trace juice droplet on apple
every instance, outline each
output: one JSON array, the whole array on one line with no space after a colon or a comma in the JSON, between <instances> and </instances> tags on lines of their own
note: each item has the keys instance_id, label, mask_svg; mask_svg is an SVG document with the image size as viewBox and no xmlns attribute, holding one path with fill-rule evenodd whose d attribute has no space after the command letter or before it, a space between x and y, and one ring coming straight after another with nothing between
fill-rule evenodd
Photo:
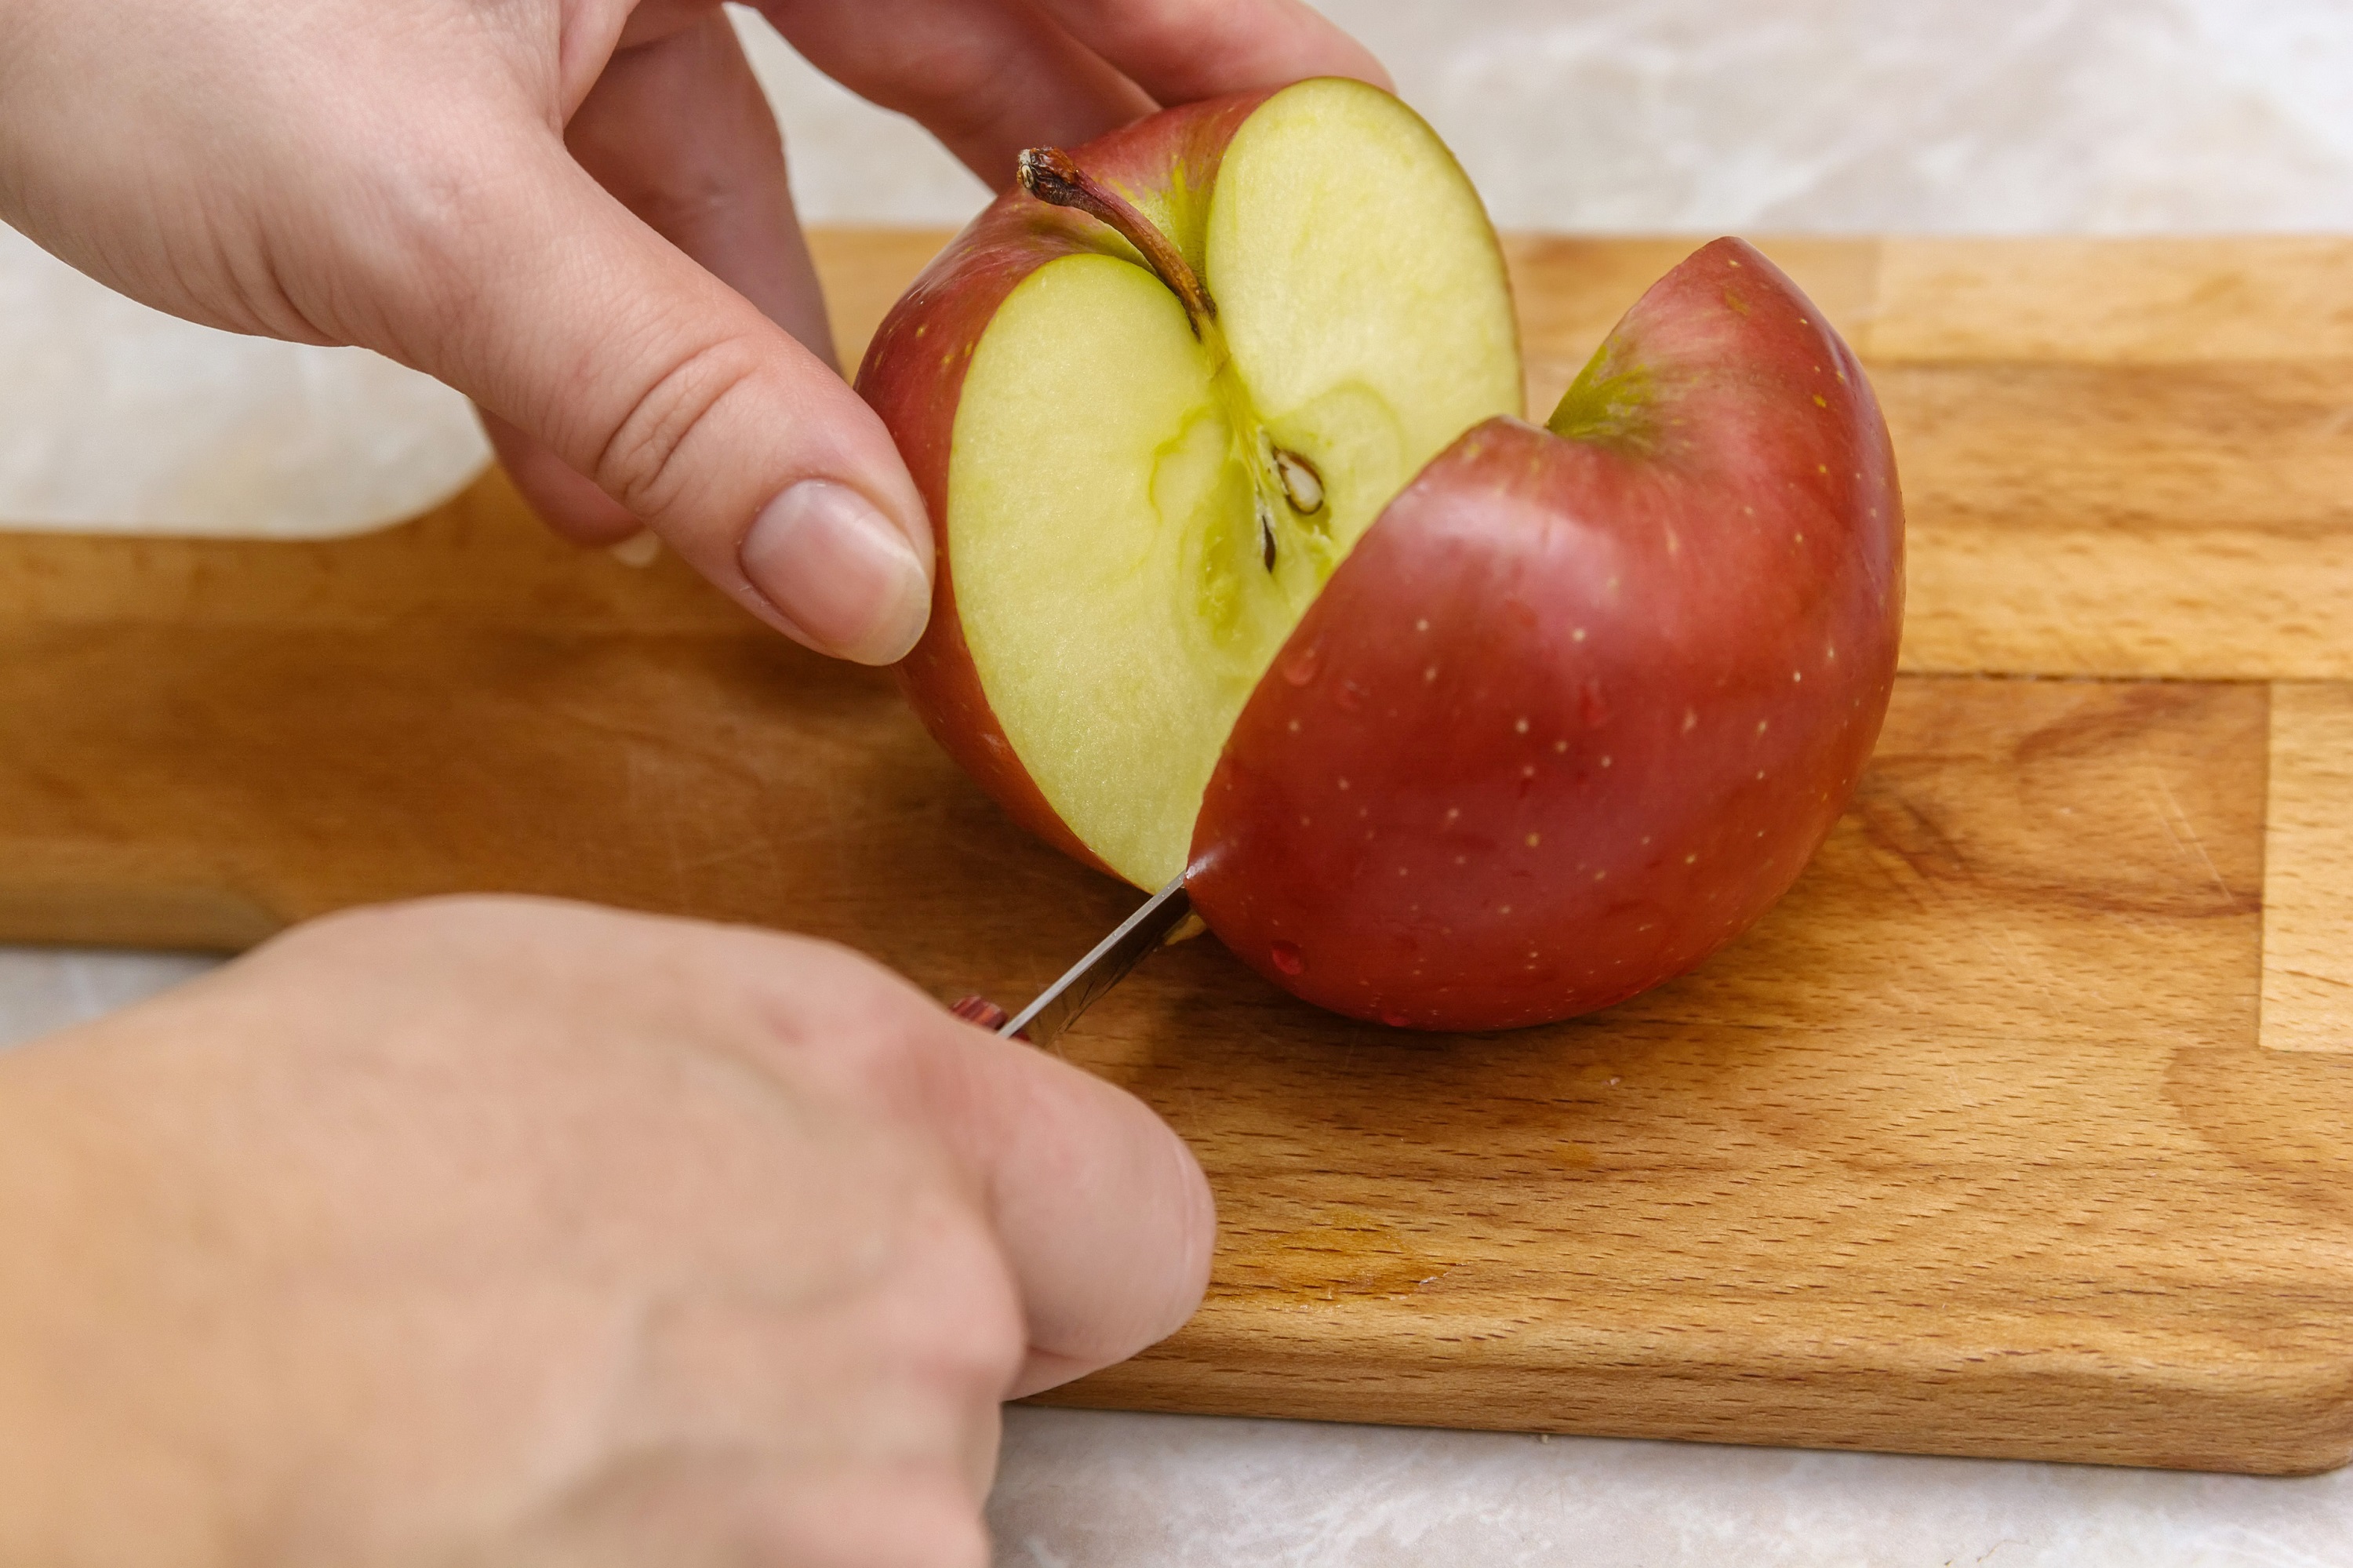
<instances>
[{"instance_id":1,"label":"juice droplet on apple","mask_svg":"<svg viewBox=\"0 0 2353 1568\"><path fill-rule=\"evenodd\" d=\"M1270 956L1274 966L1285 975L1296 976L1303 972L1305 966L1303 956L1296 946L1286 941L1277 941L1271 946Z\"/></svg>"},{"instance_id":2,"label":"juice droplet on apple","mask_svg":"<svg viewBox=\"0 0 2353 1568\"><path fill-rule=\"evenodd\" d=\"M1305 687L1316 678L1320 663L1320 645L1311 645L1287 654L1282 662L1282 672L1284 679L1293 686Z\"/></svg>"},{"instance_id":3,"label":"juice droplet on apple","mask_svg":"<svg viewBox=\"0 0 2353 1568\"><path fill-rule=\"evenodd\" d=\"M1332 691L1334 703L1344 711L1354 712L1360 708L1366 694L1364 689L1352 680L1342 679Z\"/></svg>"}]
</instances>

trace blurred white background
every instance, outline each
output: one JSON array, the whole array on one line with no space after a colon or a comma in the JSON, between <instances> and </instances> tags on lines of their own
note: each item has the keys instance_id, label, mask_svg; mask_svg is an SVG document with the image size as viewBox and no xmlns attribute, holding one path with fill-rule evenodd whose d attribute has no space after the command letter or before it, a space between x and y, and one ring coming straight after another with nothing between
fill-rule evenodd
<instances>
[{"instance_id":1,"label":"blurred white background","mask_svg":"<svg viewBox=\"0 0 2353 1568\"><path fill-rule=\"evenodd\" d=\"M2353 6L2345 0L1327 0L1320 8L1366 41L1460 155L1502 227L1606 231L2147 232L2353 228ZM980 200L980 187L911 126L878 114L807 69L763 27L748 27L796 154L795 185L805 211L820 220L959 222Z\"/></svg>"},{"instance_id":2,"label":"blurred white background","mask_svg":"<svg viewBox=\"0 0 2353 1568\"><path fill-rule=\"evenodd\" d=\"M1598 231L2184 232L2353 230L2353 0L1329 0L1324 8L1388 59L1405 93L1455 146L1504 227ZM2264 1481L1949 1461L1017 1410L994 1510L1002 1562L1013 1565L1580 1564L1588 1568L1991 1565L1995 1568L2335 1568L2353 1559L2353 1480ZM0 228L0 520L32 525L288 534L346 532L415 513L466 482L485 453L462 399L368 355L233 340L117 300ZM982 188L913 128L817 78L757 21L744 25L786 127L802 208L818 222L956 224L983 201ZM195 972L199 959L0 952L0 1043L62 1025Z\"/></svg>"},{"instance_id":3,"label":"blurred white background","mask_svg":"<svg viewBox=\"0 0 2353 1568\"><path fill-rule=\"evenodd\" d=\"M1389 61L1403 91L1451 140L1504 227L1596 231L2154 232L2353 230L2353 0L1329 0L1324 8ZM420 510L460 485L487 456L467 408L453 396L370 355L238 340L173 322L111 296L0 228L0 517L19 524L277 534L347 532ZM784 122L802 209L817 222L955 225L977 209L985 191L910 122L860 102L802 64L763 22L737 13Z\"/></svg>"}]
</instances>

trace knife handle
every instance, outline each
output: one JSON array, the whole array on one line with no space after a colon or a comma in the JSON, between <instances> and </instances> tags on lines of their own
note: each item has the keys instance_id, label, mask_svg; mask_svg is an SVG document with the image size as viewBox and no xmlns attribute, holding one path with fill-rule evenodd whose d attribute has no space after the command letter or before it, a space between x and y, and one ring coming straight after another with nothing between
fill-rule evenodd
<instances>
[{"instance_id":1,"label":"knife handle","mask_svg":"<svg viewBox=\"0 0 2353 1568\"><path fill-rule=\"evenodd\" d=\"M977 994L972 994L960 999L950 1006L949 1010L955 1017L994 1033L1000 1031L1011 1017L1004 1008Z\"/></svg>"}]
</instances>

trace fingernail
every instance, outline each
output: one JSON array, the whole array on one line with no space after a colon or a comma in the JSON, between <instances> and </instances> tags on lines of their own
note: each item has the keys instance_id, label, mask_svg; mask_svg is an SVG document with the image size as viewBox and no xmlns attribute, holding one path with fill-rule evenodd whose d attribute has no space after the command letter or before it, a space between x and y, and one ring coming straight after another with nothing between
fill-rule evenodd
<instances>
[{"instance_id":1,"label":"fingernail","mask_svg":"<svg viewBox=\"0 0 2353 1568\"><path fill-rule=\"evenodd\" d=\"M762 509L740 547L739 561L750 582L812 646L838 656L868 664L893 663L914 646L929 618L931 589L928 575L906 535L854 488L822 479L797 482Z\"/></svg>"}]
</instances>

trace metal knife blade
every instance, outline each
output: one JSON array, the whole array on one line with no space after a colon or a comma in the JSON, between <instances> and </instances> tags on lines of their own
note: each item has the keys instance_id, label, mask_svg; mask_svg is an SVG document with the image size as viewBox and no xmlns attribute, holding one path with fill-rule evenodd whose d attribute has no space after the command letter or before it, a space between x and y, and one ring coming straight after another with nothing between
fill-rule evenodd
<instances>
[{"instance_id":1,"label":"metal knife blade","mask_svg":"<svg viewBox=\"0 0 2353 1568\"><path fill-rule=\"evenodd\" d=\"M1145 903L1060 978L995 1030L1001 1036L1024 1038L1035 1045L1048 1045L1164 941L1191 911L1190 900L1180 875ZM966 1009L979 999L968 999L955 1010L966 1017L976 1016Z\"/></svg>"}]
</instances>

